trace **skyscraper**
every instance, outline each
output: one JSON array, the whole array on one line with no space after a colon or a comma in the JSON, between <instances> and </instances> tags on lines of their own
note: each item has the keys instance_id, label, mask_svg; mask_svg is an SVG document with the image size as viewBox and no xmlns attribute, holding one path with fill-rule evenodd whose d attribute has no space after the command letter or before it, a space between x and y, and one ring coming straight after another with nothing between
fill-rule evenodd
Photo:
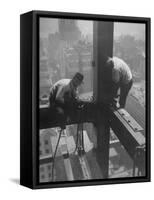
<instances>
[{"instance_id":1,"label":"skyscraper","mask_svg":"<svg viewBox=\"0 0 154 200\"><path fill-rule=\"evenodd\" d=\"M61 39L66 41L70 43L73 43L81 38L81 33L78 26L77 25L77 20L69 19L59 19L58 24L59 22L59 31Z\"/></svg>"}]
</instances>

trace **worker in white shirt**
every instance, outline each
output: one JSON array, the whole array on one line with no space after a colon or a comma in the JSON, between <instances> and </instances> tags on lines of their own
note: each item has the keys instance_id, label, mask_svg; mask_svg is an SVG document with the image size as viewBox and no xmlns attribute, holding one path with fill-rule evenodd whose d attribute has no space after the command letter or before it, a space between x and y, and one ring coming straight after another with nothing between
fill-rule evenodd
<instances>
[{"instance_id":1,"label":"worker in white shirt","mask_svg":"<svg viewBox=\"0 0 154 200\"><path fill-rule=\"evenodd\" d=\"M112 79L111 83L112 85L111 94L110 96L112 100L112 103L117 107L124 108L125 106L127 97L130 90L133 84L132 74L130 69L128 65L121 59L116 57L112 57L114 58L108 58L106 65L106 67L110 70ZM119 95L119 102L118 102L117 98ZM120 90L120 94L118 94L119 88Z\"/></svg>"},{"instance_id":2,"label":"worker in white shirt","mask_svg":"<svg viewBox=\"0 0 154 200\"><path fill-rule=\"evenodd\" d=\"M78 96L78 88L83 82L83 78L84 78L82 74L78 72L77 72L73 78L71 79L62 79L57 82L51 87L50 92L49 103L50 101L50 108L52 109L56 109L56 111L64 117L67 117L64 115L67 115L67 111L71 110L75 104L79 101Z\"/></svg>"}]
</instances>

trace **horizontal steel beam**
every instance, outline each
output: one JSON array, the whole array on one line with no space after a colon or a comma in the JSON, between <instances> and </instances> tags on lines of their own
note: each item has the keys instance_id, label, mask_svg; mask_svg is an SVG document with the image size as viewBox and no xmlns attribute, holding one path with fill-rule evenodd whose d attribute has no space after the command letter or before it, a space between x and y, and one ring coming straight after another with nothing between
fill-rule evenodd
<instances>
[{"instance_id":1,"label":"horizontal steel beam","mask_svg":"<svg viewBox=\"0 0 154 200\"><path fill-rule=\"evenodd\" d=\"M145 153L143 149L142 159L141 157L139 162L136 163L137 158L138 160L137 154L138 148L143 146L146 144L145 137L141 132L143 130L141 126L134 120L130 114L126 111L122 109L116 110L112 108L110 110L110 125L116 135L128 153L135 163L141 169L145 170Z\"/></svg>"},{"instance_id":2,"label":"horizontal steel beam","mask_svg":"<svg viewBox=\"0 0 154 200\"><path fill-rule=\"evenodd\" d=\"M74 110L73 115L69 116L69 119L67 116L65 120L63 119L62 121L61 117L62 119L61 115L52 110L47 106L41 106L39 110L39 128L41 129L45 129L55 127L61 127L63 125L67 125L76 124L84 122L94 122L95 120L95 113L97 112L93 112L93 108L92 108L88 106L85 109L81 110Z\"/></svg>"},{"instance_id":3,"label":"horizontal steel beam","mask_svg":"<svg viewBox=\"0 0 154 200\"><path fill-rule=\"evenodd\" d=\"M127 111L123 110L124 109L114 110L114 108L110 108L109 111L109 115L105 117L109 117L110 119L109 118L110 125L114 132L117 136L120 141L123 145L128 151L128 152L131 156L134 155L134 152L136 148L137 147L145 144L145 136L141 133L143 129L142 128L130 115ZM71 117L70 121L61 121L60 116L56 113L52 113L52 112L47 105L46 107L41 107L39 113L39 120L40 118L39 125L40 129L44 129L59 126L62 124L67 125L83 122L96 122L96 118L95 117L97 112L96 108L95 113L90 111L91 110L87 111L87 109L83 110L80 114L77 111L77 115ZM82 114L82 119L81 117Z\"/></svg>"}]
</instances>

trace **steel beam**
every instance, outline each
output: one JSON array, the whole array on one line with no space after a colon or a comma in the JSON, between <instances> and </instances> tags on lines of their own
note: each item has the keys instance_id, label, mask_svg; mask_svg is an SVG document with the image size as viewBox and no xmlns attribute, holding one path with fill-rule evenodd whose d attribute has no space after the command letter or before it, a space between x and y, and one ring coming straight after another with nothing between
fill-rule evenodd
<instances>
[{"instance_id":1,"label":"steel beam","mask_svg":"<svg viewBox=\"0 0 154 200\"><path fill-rule=\"evenodd\" d=\"M43 129L57 127L59 126L60 127L63 125L68 125L81 123L88 122L92 122L92 124L95 120L95 116L96 112L95 113L93 107L90 106L79 112L80 111L76 110L75 115L71 116L70 116L69 120L67 120L67 117L65 121L61 119L61 116L59 114L52 110L47 106L41 106L39 110L39 129ZM82 114L82 119L81 117Z\"/></svg>"},{"instance_id":2,"label":"steel beam","mask_svg":"<svg viewBox=\"0 0 154 200\"><path fill-rule=\"evenodd\" d=\"M108 57L112 57L113 45L113 22L101 21L95 21L94 24L94 38L93 42L94 48L94 99L95 97L97 103L104 103L104 99L106 96L108 91L110 91L110 86L109 82L111 78L110 75L105 72L105 65L107 58ZM107 113L106 111L103 112L99 110L98 109L96 122L97 138L97 161L99 164L102 171L103 177L104 178L108 178L109 160L109 136L110 132L108 120Z\"/></svg>"},{"instance_id":3,"label":"steel beam","mask_svg":"<svg viewBox=\"0 0 154 200\"><path fill-rule=\"evenodd\" d=\"M130 116L130 114L125 111L123 113L123 109L115 110L113 109L115 108L111 108L110 111L110 125L116 135L125 149L128 153L134 162L134 165L141 171L141 175L144 176L145 174L145 148L144 148L146 144L145 137L142 133L141 131L143 131L142 127Z\"/></svg>"}]
</instances>

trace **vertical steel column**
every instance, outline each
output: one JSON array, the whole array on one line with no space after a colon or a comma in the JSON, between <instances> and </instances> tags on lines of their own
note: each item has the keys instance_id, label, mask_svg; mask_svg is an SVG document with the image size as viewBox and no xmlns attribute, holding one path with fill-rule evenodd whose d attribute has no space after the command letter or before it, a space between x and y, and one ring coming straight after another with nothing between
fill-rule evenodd
<instances>
[{"instance_id":1,"label":"vertical steel column","mask_svg":"<svg viewBox=\"0 0 154 200\"><path fill-rule=\"evenodd\" d=\"M100 102L101 104L105 102L104 100L107 94L110 90L110 82L111 74L107 74L104 67L108 56L112 58L113 48L113 22L107 21L98 21L94 22L94 36L93 40L94 46L94 96L99 106ZM96 128L97 132L97 160L102 170L103 176L103 178L108 178L109 158L109 142L110 132L108 119L107 112L104 110L98 109L97 118Z\"/></svg>"}]
</instances>

